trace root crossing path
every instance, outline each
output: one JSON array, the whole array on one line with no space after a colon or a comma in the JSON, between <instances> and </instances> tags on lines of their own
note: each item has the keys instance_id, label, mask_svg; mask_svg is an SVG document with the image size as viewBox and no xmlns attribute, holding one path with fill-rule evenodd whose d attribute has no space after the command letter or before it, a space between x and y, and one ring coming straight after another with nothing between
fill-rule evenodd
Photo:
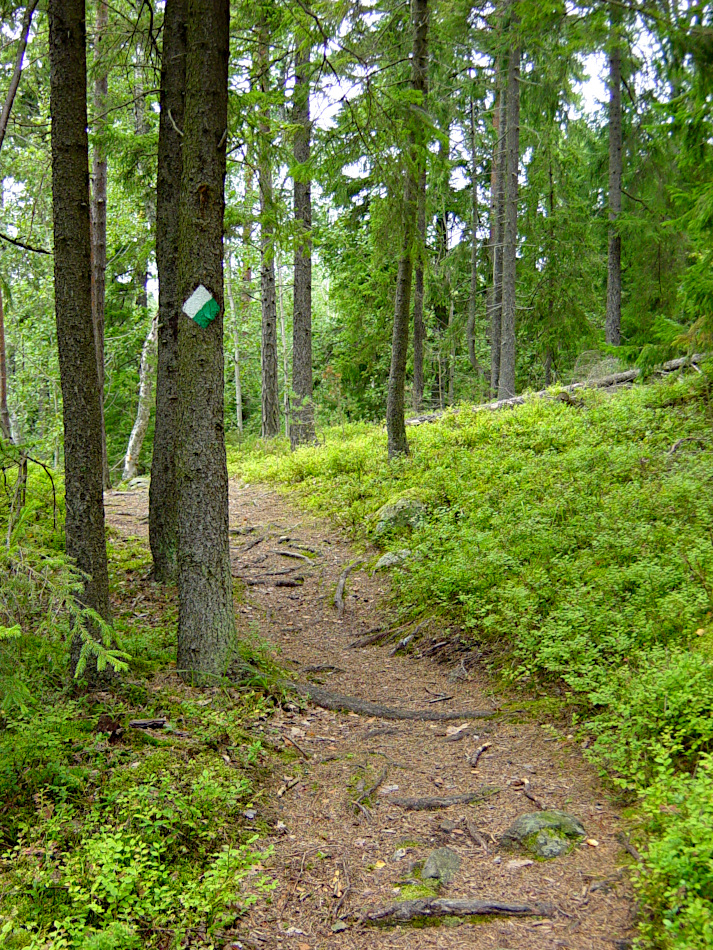
<instances>
[{"instance_id":1,"label":"root crossing path","mask_svg":"<svg viewBox=\"0 0 713 950\"><path fill-rule=\"evenodd\" d=\"M242 631L251 630L273 645L282 664L296 671L299 681L313 688L261 726L266 743L292 749L296 756L281 766L250 814L274 848L264 867L279 882L270 899L250 909L238 947L293 950L370 950L440 948L451 950L626 950L633 937L633 899L627 871L632 862L617 839L623 822L572 735L503 697L484 673L463 663L439 664L422 655L448 635L434 623L395 653L394 645L408 638L408 628L387 643L354 648L349 645L395 623L388 605L388 577L367 573L368 554L345 580L341 612L334 603L338 581L356 554L336 531L267 489L231 484L230 504L232 573L245 581L246 599L237 608ZM588 838L567 854L546 862L499 848L500 837L518 816L540 808L564 810L584 824ZM146 534L147 490L107 495L107 519L123 534ZM457 868L447 883L423 878L424 863L435 849L448 849ZM431 719L393 717L394 710L439 712L494 711L495 716Z\"/></svg>"}]
</instances>

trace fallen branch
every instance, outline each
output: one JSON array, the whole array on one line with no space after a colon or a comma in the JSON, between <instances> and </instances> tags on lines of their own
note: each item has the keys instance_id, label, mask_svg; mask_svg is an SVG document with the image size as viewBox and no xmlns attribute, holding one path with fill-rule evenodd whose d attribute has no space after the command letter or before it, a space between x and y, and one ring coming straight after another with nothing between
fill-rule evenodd
<instances>
[{"instance_id":1,"label":"fallen branch","mask_svg":"<svg viewBox=\"0 0 713 950\"><path fill-rule=\"evenodd\" d=\"M301 587L304 583L304 577L296 577L292 579L286 578L276 580L274 585L275 587L290 588Z\"/></svg>"},{"instance_id":2,"label":"fallen branch","mask_svg":"<svg viewBox=\"0 0 713 950\"><path fill-rule=\"evenodd\" d=\"M691 436L678 439L667 452L667 456L670 457L674 455L682 445L691 442L695 442L699 444L705 444L708 440L701 436Z\"/></svg>"},{"instance_id":3,"label":"fallen branch","mask_svg":"<svg viewBox=\"0 0 713 950\"><path fill-rule=\"evenodd\" d=\"M478 791L449 797L415 798L389 798L390 803L407 810L435 810L461 804L469 804L477 801L481 801L499 792L497 788L486 786Z\"/></svg>"},{"instance_id":4,"label":"fallen branch","mask_svg":"<svg viewBox=\"0 0 713 950\"><path fill-rule=\"evenodd\" d=\"M513 783L512 787L521 789L526 798L532 802L539 810L545 811L546 809L545 804L532 793L530 783L528 779L523 779Z\"/></svg>"},{"instance_id":5,"label":"fallen branch","mask_svg":"<svg viewBox=\"0 0 713 950\"><path fill-rule=\"evenodd\" d=\"M619 842L631 857L638 863L643 864L643 858L624 832L620 832L615 836Z\"/></svg>"},{"instance_id":6,"label":"fallen branch","mask_svg":"<svg viewBox=\"0 0 713 950\"><path fill-rule=\"evenodd\" d=\"M541 916L552 917L554 912L552 906L545 904L511 904L498 901L490 901L438 898L434 897L400 902L390 906L366 912L361 919L364 922L402 923L423 917L462 916Z\"/></svg>"},{"instance_id":7,"label":"fallen branch","mask_svg":"<svg viewBox=\"0 0 713 950\"><path fill-rule=\"evenodd\" d=\"M375 791L382 785L388 774L388 769L385 767L377 778L374 784L370 788L366 790L356 799L352 801L352 805L358 810L363 810L363 806L364 802L371 798Z\"/></svg>"},{"instance_id":8,"label":"fallen branch","mask_svg":"<svg viewBox=\"0 0 713 950\"><path fill-rule=\"evenodd\" d=\"M485 751L491 747L491 743L485 743L477 748L473 754L468 760L472 768L476 767L480 758L485 752Z\"/></svg>"},{"instance_id":9,"label":"fallen branch","mask_svg":"<svg viewBox=\"0 0 713 950\"><path fill-rule=\"evenodd\" d=\"M312 563L313 559L305 555L294 552L288 551L271 550L270 553L276 554L280 556L288 558L301 560L306 561Z\"/></svg>"},{"instance_id":10,"label":"fallen branch","mask_svg":"<svg viewBox=\"0 0 713 950\"><path fill-rule=\"evenodd\" d=\"M465 710L439 713L433 710L412 710L389 707L354 697L333 693L313 685L300 683L296 684L285 681L284 685L297 690L307 696L315 705L335 711L355 712L360 715L390 720L441 721L450 721L460 719L472 719L493 718L500 714L494 710Z\"/></svg>"},{"instance_id":11,"label":"fallen branch","mask_svg":"<svg viewBox=\"0 0 713 950\"><path fill-rule=\"evenodd\" d=\"M362 561L356 561L344 569L339 579L336 590L334 600L334 604L337 608L338 612L338 616L341 620L345 608L344 597L344 591L347 578L352 571L363 563Z\"/></svg>"},{"instance_id":12,"label":"fallen branch","mask_svg":"<svg viewBox=\"0 0 713 950\"><path fill-rule=\"evenodd\" d=\"M351 883L346 862L343 857L341 861L344 872L346 886L333 911L332 917L336 920L343 904L351 891Z\"/></svg>"},{"instance_id":13,"label":"fallen branch","mask_svg":"<svg viewBox=\"0 0 713 950\"><path fill-rule=\"evenodd\" d=\"M402 650L406 648L413 639L415 634L411 633L399 641L393 649L389 651L388 657L393 657Z\"/></svg>"},{"instance_id":14,"label":"fallen branch","mask_svg":"<svg viewBox=\"0 0 713 950\"><path fill-rule=\"evenodd\" d=\"M478 846L482 848L486 855L489 853L488 845L484 837L476 827L472 820L466 817L465 824L471 838Z\"/></svg>"},{"instance_id":15,"label":"fallen branch","mask_svg":"<svg viewBox=\"0 0 713 950\"><path fill-rule=\"evenodd\" d=\"M129 727L136 729L158 729L163 728L167 723L166 718L154 719L134 720L129 722Z\"/></svg>"}]
</instances>

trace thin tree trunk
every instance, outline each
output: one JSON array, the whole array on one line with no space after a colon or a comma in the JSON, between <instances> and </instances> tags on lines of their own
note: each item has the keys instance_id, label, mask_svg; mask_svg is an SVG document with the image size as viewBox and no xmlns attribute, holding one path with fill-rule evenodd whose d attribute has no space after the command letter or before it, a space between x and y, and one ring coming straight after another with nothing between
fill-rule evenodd
<instances>
[{"instance_id":1,"label":"thin tree trunk","mask_svg":"<svg viewBox=\"0 0 713 950\"><path fill-rule=\"evenodd\" d=\"M516 277L518 222L519 124L520 98L520 48L516 47L510 50L508 58L507 111L506 126L507 156L507 173L505 185L505 227L504 231L500 367L498 393L500 399L515 396L515 360Z\"/></svg>"},{"instance_id":2,"label":"thin tree trunk","mask_svg":"<svg viewBox=\"0 0 713 950\"><path fill-rule=\"evenodd\" d=\"M108 70L102 45L108 24L108 3L104 0L97 0L94 52L95 66L97 73L94 85L94 107L98 137L93 149L91 221L92 277L92 315L95 341L101 411L102 453L102 477L104 490L111 488L107 453L106 432L104 418L104 399L105 377L104 352L105 318L105 291L107 248L107 163L105 147L101 138L107 121L104 117L107 108L108 86Z\"/></svg>"},{"instance_id":3,"label":"thin tree trunk","mask_svg":"<svg viewBox=\"0 0 713 950\"><path fill-rule=\"evenodd\" d=\"M236 420L239 433L243 435L242 387L240 361L240 342L241 328L240 313L236 307L233 290L233 275L231 259L229 253L226 259L226 290L232 318L233 334L233 345L234 379L236 403Z\"/></svg>"},{"instance_id":4,"label":"thin tree trunk","mask_svg":"<svg viewBox=\"0 0 713 950\"><path fill-rule=\"evenodd\" d=\"M24 14L13 73L0 117L0 149L2 148L12 108L21 77L24 58L29 36L33 15L39 0L30 0Z\"/></svg>"},{"instance_id":5,"label":"thin tree trunk","mask_svg":"<svg viewBox=\"0 0 713 950\"><path fill-rule=\"evenodd\" d=\"M229 40L229 0L188 0L186 63L186 84L179 219L178 267L180 295L184 307L178 322L178 427L176 445L176 474L178 497L178 582L179 600L177 664L184 676L200 683L225 672L236 644L228 527L228 480L224 437L223 272L224 196L226 164ZM212 296L198 310L195 293L202 287Z\"/></svg>"},{"instance_id":6,"label":"thin tree trunk","mask_svg":"<svg viewBox=\"0 0 713 950\"><path fill-rule=\"evenodd\" d=\"M475 105L471 98L470 107L470 135L471 157L471 243L470 266L470 279L468 309L468 317L466 329L466 338L469 360L473 369L479 377L483 377L483 371L476 356L475 339L475 333L477 310L478 278L478 261L477 230L479 223L477 187L476 132L475 123Z\"/></svg>"},{"instance_id":7,"label":"thin tree trunk","mask_svg":"<svg viewBox=\"0 0 713 950\"><path fill-rule=\"evenodd\" d=\"M125 455L123 470L123 480L126 481L137 476L139 460L145 436L149 425L152 401L153 379L152 357L156 345L158 325L158 310L153 318L142 348L139 382L139 396L136 417Z\"/></svg>"},{"instance_id":8,"label":"thin tree trunk","mask_svg":"<svg viewBox=\"0 0 713 950\"><path fill-rule=\"evenodd\" d=\"M415 412L420 411L423 402L424 386L424 356L425 328L423 311L424 299L424 266L426 231L426 168L421 171L418 185L417 226L418 253L415 266L414 289L414 306L413 313L414 335L413 407Z\"/></svg>"},{"instance_id":9,"label":"thin tree trunk","mask_svg":"<svg viewBox=\"0 0 713 950\"><path fill-rule=\"evenodd\" d=\"M12 441L12 437L10 419L7 398L7 374L6 351L3 298L2 293L2 287L0 284L0 433L6 441Z\"/></svg>"},{"instance_id":10,"label":"thin tree trunk","mask_svg":"<svg viewBox=\"0 0 713 950\"><path fill-rule=\"evenodd\" d=\"M277 265L279 322L280 326L283 371L283 408L285 432L285 437L290 439L290 404L289 381L289 365L286 336L285 323L284 294L284 287L282 265L278 255Z\"/></svg>"},{"instance_id":11,"label":"thin tree trunk","mask_svg":"<svg viewBox=\"0 0 713 950\"><path fill-rule=\"evenodd\" d=\"M187 0L167 0L164 17L161 81L156 206L156 259L159 287L156 406L149 502L149 534L155 577L159 582L172 582L177 578L178 518L175 456L178 404L178 319L182 301L178 281L179 206L182 169L182 138L185 99Z\"/></svg>"},{"instance_id":12,"label":"thin tree trunk","mask_svg":"<svg viewBox=\"0 0 713 950\"><path fill-rule=\"evenodd\" d=\"M448 327L449 349L448 384L448 401L451 406L455 404L455 368L456 348L454 318L454 303L451 291L451 297L449 307L449 320Z\"/></svg>"},{"instance_id":13,"label":"thin tree trunk","mask_svg":"<svg viewBox=\"0 0 713 950\"><path fill-rule=\"evenodd\" d=\"M390 459L409 452L405 423L404 406L405 375L407 358L411 292L415 236L418 210L418 184L425 164L415 131L411 136L404 190L402 247L398 267L394 312L391 362L388 386L387 409L388 454ZM411 85L424 101L427 92L428 38L428 0L412 0L413 48Z\"/></svg>"},{"instance_id":14,"label":"thin tree trunk","mask_svg":"<svg viewBox=\"0 0 713 950\"><path fill-rule=\"evenodd\" d=\"M294 259L292 385L293 401L290 435L292 449L315 440L313 393L312 342L312 242L311 173L309 169L311 131L310 110L310 50L306 41L296 52L293 121L295 126L294 143L294 160L296 168L294 182L294 213L297 232Z\"/></svg>"},{"instance_id":15,"label":"thin tree trunk","mask_svg":"<svg viewBox=\"0 0 713 950\"><path fill-rule=\"evenodd\" d=\"M507 170L507 125L506 102L506 81L504 69L500 68L498 105L495 113L496 143L494 159L494 221L492 306L490 323L491 329L491 393L497 395L500 379L501 339L503 280L504 236L505 226L505 182Z\"/></svg>"},{"instance_id":16,"label":"thin tree trunk","mask_svg":"<svg viewBox=\"0 0 713 950\"><path fill-rule=\"evenodd\" d=\"M109 620L108 582L102 484L101 415L95 343L92 321L91 250L89 203L89 169L87 123L86 25L84 0L49 0L50 106L51 111L55 302L60 374L63 398L66 512L65 529L67 553L85 575L81 602ZM73 673L81 656L82 641L78 633L72 640L69 664ZM97 671L87 666L89 678Z\"/></svg>"},{"instance_id":17,"label":"thin tree trunk","mask_svg":"<svg viewBox=\"0 0 713 950\"><path fill-rule=\"evenodd\" d=\"M273 187L270 148L270 126L267 96L269 89L269 52L267 23L262 19L259 30L257 71L260 89L265 98L259 123L259 162L258 167L260 196L261 258L261 298L262 320L261 343L261 393L262 415L261 433L264 438L271 438L279 435L279 404L276 297L274 249L274 224L272 218L274 210Z\"/></svg>"},{"instance_id":18,"label":"thin tree trunk","mask_svg":"<svg viewBox=\"0 0 713 950\"><path fill-rule=\"evenodd\" d=\"M618 225L618 220L621 210L621 190L623 158L621 88L621 48L619 44L618 27L621 16L613 12L611 20L611 30L609 60L609 190L608 198L609 208L608 270L607 283L606 342L617 347L621 341L621 237Z\"/></svg>"}]
</instances>

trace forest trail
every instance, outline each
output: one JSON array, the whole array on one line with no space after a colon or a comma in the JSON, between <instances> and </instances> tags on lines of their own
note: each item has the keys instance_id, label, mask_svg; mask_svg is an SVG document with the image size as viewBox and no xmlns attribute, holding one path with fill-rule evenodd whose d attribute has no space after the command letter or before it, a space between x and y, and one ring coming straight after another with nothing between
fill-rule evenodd
<instances>
[{"instance_id":1,"label":"forest trail","mask_svg":"<svg viewBox=\"0 0 713 950\"><path fill-rule=\"evenodd\" d=\"M514 713L479 670L459 671L417 655L389 656L394 644L354 649L348 645L366 632L389 624L388 579L357 567L348 577L342 620L333 604L335 587L344 568L357 559L349 544L332 528L266 488L230 483L231 562L234 575L252 582L237 609L241 631L251 630L275 646L281 663L296 670L301 680L322 683L326 689L394 707L434 710L500 709L496 718L467 722L389 721L314 707L283 709L258 727L268 743L292 746L300 755L276 771L256 803L253 819L269 830L265 841L275 849L264 865L279 880L270 903L259 902L243 921L239 947L292 950L351 950L445 948L469 950L601 950L629 948L633 932L633 897L625 867L628 861L617 838L623 822L573 739L542 719ZM552 917L447 919L439 926L378 928L357 922L362 913L389 905L423 887L413 872L434 849L448 847L462 862L452 882L440 886L440 897L554 905ZM529 792L549 809L561 809L578 818L597 845L580 844L562 858L527 863L521 854L499 850L497 840L519 815L537 810L523 793L523 780L530 780ZM143 489L106 495L107 522L122 534L147 536L148 491ZM478 790L485 785L500 790L481 801L428 811L406 810L393 802L400 797L451 797ZM352 803L379 782L378 787L359 809ZM466 760L487 743L474 770ZM305 578L300 587L276 586L275 582Z\"/></svg>"}]
</instances>

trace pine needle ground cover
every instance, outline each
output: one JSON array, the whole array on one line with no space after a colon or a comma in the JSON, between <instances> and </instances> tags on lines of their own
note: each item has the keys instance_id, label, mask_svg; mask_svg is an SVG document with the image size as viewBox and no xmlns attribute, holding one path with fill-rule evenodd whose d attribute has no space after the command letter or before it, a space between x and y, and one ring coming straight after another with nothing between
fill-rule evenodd
<instances>
[{"instance_id":1,"label":"pine needle ground cover","mask_svg":"<svg viewBox=\"0 0 713 950\"><path fill-rule=\"evenodd\" d=\"M416 498L426 506L427 518L409 534L392 537L385 546L412 553L392 574L394 594L405 616L441 614L509 686L533 697L556 697L609 782L632 806L632 829L645 861L638 878L642 901L641 938L644 946L685 950L713 947L713 442L711 438L713 377L709 371L701 375L639 386L613 395L590 391L579 408L554 400L537 400L509 412L475 412L464 407L436 423L409 429L411 455L389 465L383 428L355 424L327 430L320 445L291 452L283 442L233 448L230 465L246 482L265 481L296 491L305 504L326 514L365 543L373 534L379 508L400 498Z\"/></svg>"}]
</instances>

